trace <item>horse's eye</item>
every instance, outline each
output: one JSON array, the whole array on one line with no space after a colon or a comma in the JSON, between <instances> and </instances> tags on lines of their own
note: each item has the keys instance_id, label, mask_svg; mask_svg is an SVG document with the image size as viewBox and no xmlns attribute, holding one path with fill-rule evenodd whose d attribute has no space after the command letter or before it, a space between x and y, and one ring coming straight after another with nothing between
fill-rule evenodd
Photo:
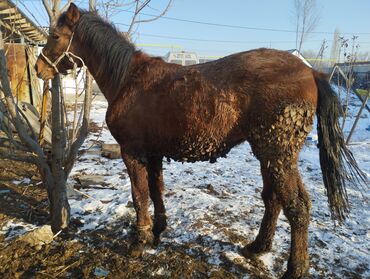
<instances>
[{"instance_id":1,"label":"horse's eye","mask_svg":"<svg viewBox=\"0 0 370 279\"><path fill-rule=\"evenodd\" d=\"M52 34L52 38L56 40L59 39L59 35L55 34Z\"/></svg>"}]
</instances>

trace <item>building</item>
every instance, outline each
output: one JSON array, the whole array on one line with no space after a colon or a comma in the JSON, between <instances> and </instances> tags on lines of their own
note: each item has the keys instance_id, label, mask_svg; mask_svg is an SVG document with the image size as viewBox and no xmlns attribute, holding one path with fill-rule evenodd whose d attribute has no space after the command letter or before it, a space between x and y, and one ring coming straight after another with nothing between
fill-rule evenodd
<instances>
[{"instance_id":1,"label":"building","mask_svg":"<svg viewBox=\"0 0 370 279\"><path fill-rule=\"evenodd\" d=\"M312 68L312 66L300 52L296 49L291 49L286 51L292 54L302 60L308 67Z\"/></svg>"},{"instance_id":2,"label":"building","mask_svg":"<svg viewBox=\"0 0 370 279\"><path fill-rule=\"evenodd\" d=\"M328 72L330 73L334 70L332 69L338 68L342 71L344 75L348 77L352 77L353 81L353 87L357 89L366 89L366 90L370 88L370 61L360 61L362 62L342 63L337 63L332 67L330 68ZM343 80L341 75L339 75L339 81L338 79L338 75L333 75L333 81L340 84L345 84L344 80Z\"/></svg>"},{"instance_id":3,"label":"building","mask_svg":"<svg viewBox=\"0 0 370 279\"><path fill-rule=\"evenodd\" d=\"M177 51L179 52L172 51L170 52L168 52L164 59L166 62L173 63L185 66L190 65L199 64L199 60L197 55L195 52Z\"/></svg>"},{"instance_id":4,"label":"building","mask_svg":"<svg viewBox=\"0 0 370 279\"><path fill-rule=\"evenodd\" d=\"M20 43L26 43L34 45L46 43L47 35L45 31L35 25L32 20L25 15L16 5L13 1L9 0L2 0L0 3L0 26L5 42Z\"/></svg>"},{"instance_id":5,"label":"building","mask_svg":"<svg viewBox=\"0 0 370 279\"><path fill-rule=\"evenodd\" d=\"M221 55L220 57L210 56L199 56L194 52L179 51L175 52L176 51L169 51L164 58L166 62L178 64L183 66L209 62L221 58ZM296 56L302 60L308 67L312 68L312 66L297 49L291 49L286 51Z\"/></svg>"},{"instance_id":6,"label":"building","mask_svg":"<svg viewBox=\"0 0 370 279\"><path fill-rule=\"evenodd\" d=\"M2 0L0 3L0 27L5 44L5 48L9 78L12 91L15 98L19 101L27 102L38 108L40 104L40 98L41 98L39 82L34 69L34 65L36 61L37 53L37 45L46 43L47 35L45 31L36 26L31 19L29 19L11 0Z\"/></svg>"}]
</instances>

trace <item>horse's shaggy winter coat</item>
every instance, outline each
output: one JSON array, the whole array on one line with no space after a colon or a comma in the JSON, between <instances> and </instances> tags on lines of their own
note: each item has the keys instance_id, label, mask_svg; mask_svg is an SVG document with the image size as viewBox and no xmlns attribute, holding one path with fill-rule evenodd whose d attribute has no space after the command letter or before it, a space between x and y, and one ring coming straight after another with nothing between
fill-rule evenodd
<instances>
[{"instance_id":1,"label":"horse's shaggy winter coat","mask_svg":"<svg viewBox=\"0 0 370 279\"><path fill-rule=\"evenodd\" d=\"M152 58L138 50L112 26L93 13L81 12L72 3L70 7L60 18L43 51L50 61L56 61L72 40L69 51L83 59L109 103L106 119L110 131L121 147L122 156L131 180L133 201L137 215L137 244L133 245L132 254L139 254L145 245L159 240L160 233L166 228L165 209L162 196L163 186L162 161L164 157L183 162L207 161L214 162L221 156L225 156L232 147L245 141L249 142L255 155L260 162L264 185L262 195L265 206L265 212L260 229L255 241L243 248L242 253L247 256L268 251L271 247L278 215L282 209L291 226L291 247L286 278L298 278L305 275L309 266L307 249L310 201L300 177L297 162L299 152L312 126L314 115L318 114L319 147L324 180L333 216L342 220L348 210L344 180L348 178L343 164L348 158L354 174L361 174L349 151L344 144L343 137L338 125L338 99L323 76L304 65L298 58L286 52L269 49L259 49L236 54L208 63L184 67L164 62L161 58ZM55 69L45 58L40 57L37 62L37 70L40 77L48 79L55 75ZM57 68L61 72L73 67L73 63L63 58ZM154 203L154 226L148 212L149 196Z\"/></svg>"}]
</instances>

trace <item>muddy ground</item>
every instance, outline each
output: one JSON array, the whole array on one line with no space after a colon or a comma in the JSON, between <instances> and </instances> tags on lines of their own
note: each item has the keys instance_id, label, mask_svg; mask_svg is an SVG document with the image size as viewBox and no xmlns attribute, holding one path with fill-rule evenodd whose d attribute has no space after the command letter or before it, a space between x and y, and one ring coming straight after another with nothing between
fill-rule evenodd
<instances>
[{"instance_id":1,"label":"muddy ground","mask_svg":"<svg viewBox=\"0 0 370 279\"><path fill-rule=\"evenodd\" d=\"M264 275L263 264L259 265L258 260L251 260L249 268L230 261L225 258L222 264L218 266L207 263L206 257L201 250L195 247L207 245L207 240L201 239L192 246L162 244L154 251L147 253L140 259L133 259L128 256L128 250L133 238L132 233L127 236L122 236L122 230L134 231L133 220L124 220L116 224L110 224L103 229L76 234L77 229L80 225L78 219L72 217L71 224L68 232L58 236L51 243L38 248L32 248L28 244L18 241L16 237L6 241L7 235L0 234L0 278L141 278L242 278L246 273L252 278L270 278ZM46 224L48 220L48 204L47 195L34 166L28 164L6 160L0 160L0 228L10 221L19 221L39 226ZM29 185L17 185L12 182L30 178ZM18 229L22 231L22 227L12 229L13 234ZM186 252L190 249L192 253Z\"/></svg>"},{"instance_id":2,"label":"muddy ground","mask_svg":"<svg viewBox=\"0 0 370 279\"><path fill-rule=\"evenodd\" d=\"M25 227L19 226L8 229L6 234L0 232L0 279L5 278L228 278L278 278L285 271L288 254L288 239L284 239L284 246L273 249L273 259L268 271L265 263L259 259L245 259L239 256L231 258L229 254L222 252L218 253L216 262L210 262L210 253L218 250L235 252L253 238L252 231L258 229L263 207L261 201L248 210L236 215L224 209L208 213L201 218L196 218L192 224L193 229L198 230L205 226L211 225L225 237L220 240L205 233L185 244L180 242L172 241L175 234L172 227L172 232L164 232L165 240L157 248L148 250L141 258L133 259L128 256L129 247L133 240L134 224L134 215L126 215L110 223L105 224L94 230L82 230L81 215L73 214L69 231L55 237L51 243L38 247L32 247L9 234L21 235ZM48 223L48 201L46 192L35 167L28 164L6 160L0 160L0 229L11 223L41 226ZM333 248L328 250L328 246L337 247L331 241L332 234L327 234L325 239L326 222L330 220L328 216L318 216L324 211L320 209L313 213L323 224L318 234L311 233L311 270L315 271L313 278L366 278L369 268L366 260L350 259L348 252L344 258L340 249L332 253ZM208 184L213 180L206 176L207 184L189 183L194 187L202 187L201 192L225 202L228 198L224 196L216 184ZM230 227L231 222L241 219L249 220L249 226L244 229L248 232L249 238ZM110 165L118 164L121 168L122 162L111 163L92 157L90 159L102 173L106 172ZM337 235L342 241L352 242L357 235L367 234L359 230L353 235L339 231ZM168 200L170 196L183 195L187 192L177 192L172 188L168 188L165 195ZM251 188L248 193L251 199L260 196L260 188ZM283 227L278 232L280 246L283 238L289 236L289 231L282 231ZM90 127L91 132L99 134L102 126L96 123ZM308 166L306 172L311 173L314 181L317 175ZM344 244L355 252L359 253L357 246ZM313 195L315 206L321 208L317 196ZM365 242L362 254L368 257L367 246ZM193 178L195 171L190 166L187 170ZM124 205L132 211L132 201ZM194 205L189 203L187 209L191 210ZM85 211L84 216L92 213ZM24 183L16 183L26 179ZM173 220L177 216L169 216ZM214 249L219 246L223 249ZM336 269L342 270L339 274ZM188 183L185 178L183 183ZM312 225L317 225L315 220ZM222 172L216 174L222 176Z\"/></svg>"}]
</instances>

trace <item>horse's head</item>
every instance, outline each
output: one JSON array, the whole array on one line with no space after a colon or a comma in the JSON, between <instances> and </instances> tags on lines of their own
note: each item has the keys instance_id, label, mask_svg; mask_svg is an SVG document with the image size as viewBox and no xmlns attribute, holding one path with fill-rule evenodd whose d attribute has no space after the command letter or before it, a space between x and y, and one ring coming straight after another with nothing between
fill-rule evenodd
<instances>
[{"instance_id":1,"label":"horse's head","mask_svg":"<svg viewBox=\"0 0 370 279\"><path fill-rule=\"evenodd\" d=\"M76 5L71 3L67 11L60 16L56 24L52 29L50 33L45 46L42 50L37 60L35 67L38 77L44 80L52 79L57 73L66 74L68 70L73 68L76 63L78 67L82 65L82 60L76 56L76 50L73 41L74 30L80 18L80 12Z\"/></svg>"}]
</instances>

